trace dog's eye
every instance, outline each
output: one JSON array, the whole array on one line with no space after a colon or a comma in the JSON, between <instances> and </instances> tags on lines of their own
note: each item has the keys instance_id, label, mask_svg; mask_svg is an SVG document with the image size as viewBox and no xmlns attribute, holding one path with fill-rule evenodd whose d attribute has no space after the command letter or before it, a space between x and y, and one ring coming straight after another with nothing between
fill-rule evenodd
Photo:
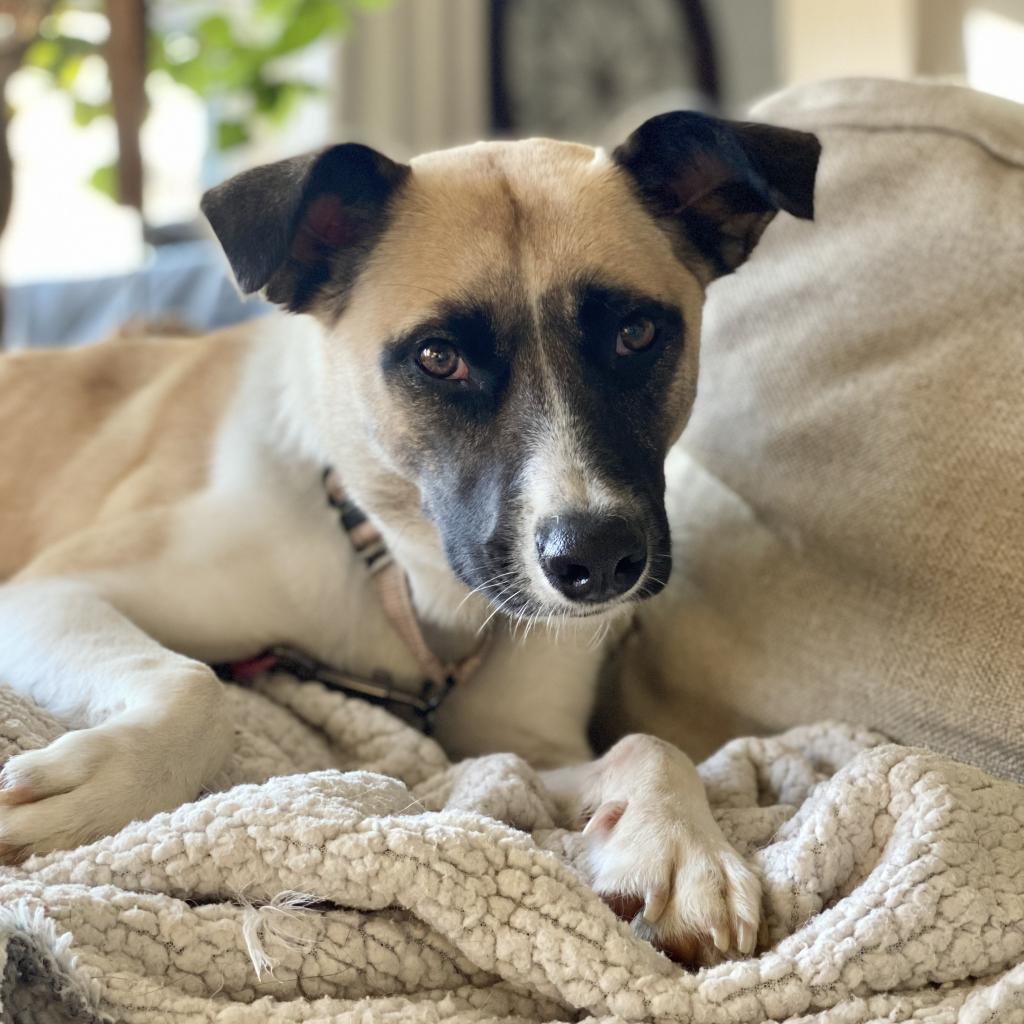
<instances>
[{"instance_id":1,"label":"dog's eye","mask_svg":"<svg viewBox=\"0 0 1024 1024\"><path fill-rule=\"evenodd\" d=\"M631 316L620 324L616 340L616 355L627 356L644 351L650 348L654 341L657 333L655 325L649 318L641 316Z\"/></svg>"},{"instance_id":2,"label":"dog's eye","mask_svg":"<svg viewBox=\"0 0 1024 1024\"><path fill-rule=\"evenodd\" d=\"M416 362L420 369L428 375L437 379L464 380L468 377L468 366L454 345L443 339L431 339L422 344L416 355Z\"/></svg>"}]
</instances>

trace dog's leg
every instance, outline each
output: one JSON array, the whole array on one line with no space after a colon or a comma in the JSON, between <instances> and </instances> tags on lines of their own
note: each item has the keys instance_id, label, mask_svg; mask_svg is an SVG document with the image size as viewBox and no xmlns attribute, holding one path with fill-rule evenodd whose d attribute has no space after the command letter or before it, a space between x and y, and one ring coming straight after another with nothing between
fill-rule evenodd
<instances>
[{"instance_id":1,"label":"dog's leg","mask_svg":"<svg viewBox=\"0 0 1024 1024\"><path fill-rule=\"evenodd\" d=\"M230 747L231 733L222 705L223 687L207 666L167 650L135 626L91 587L55 578L0 586L0 681L77 727L45 748L12 756L0 773L0 856L10 861L29 854L77 845L115 831L127 823L193 799L221 766Z\"/></svg>"},{"instance_id":2,"label":"dog's leg","mask_svg":"<svg viewBox=\"0 0 1024 1024\"><path fill-rule=\"evenodd\" d=\"M759 880L725 838L712 815L702 783L691 760L675 747L649 735L626 736L597 761L542 773L546 785L561 802L567 822L586 823L587 859L593 886L620 915L632 921L636 931L679 960L692 964L714 962L729 953L750 954L755 948L760 912Z\"/></svg>"}]
</instances>

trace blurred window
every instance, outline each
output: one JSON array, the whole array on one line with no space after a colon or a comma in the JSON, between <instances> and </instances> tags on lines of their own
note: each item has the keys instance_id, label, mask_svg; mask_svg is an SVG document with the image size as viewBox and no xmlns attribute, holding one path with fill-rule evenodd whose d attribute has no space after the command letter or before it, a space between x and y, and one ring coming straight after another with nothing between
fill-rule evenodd
<instances>
[{"instance_id":1,"label":"blurred window","mask_svg":"<svg viewBox=\"0 0 1024 1024\"><path fill-rule=\"evenodd\" d=\"M992 10L979 7L969 10L965 19L965 51L968 83L974 88L1020 102L1024 102L1024 23ZM1021 13L1024 20L1024 8Z\"/></svg>"},{"instance_id":2,"label":"blurred window","mask_svg":"<svg viewBox=\"0 0 1024 1024\"><path fill-rule=\"evenodd\" d=\"M107 194L113 184L118 153L116 126L109 115L110 83L105 60L95 52L75 61L73 89L39 68L27 66L15 72L7 83L7 100L13 111L8 136L14 168L13 208L0 245L0 278L7 287L30 282L104 277L134 272L150 261L139 215L133 208L119 205ZM335 37L315 42L276 61L273 70L311 86L291 104L282 125L204 98L158 69L146 75L147 113L140 135L145 180L144 205L147 229L195 223L202 189L245 167L323 144L330 134L329 87L337 43ZM155 0L147 8L168 52L194 45L196 40L174 30L187 14L190 25L204 6L244 28L252 21L253 0L233 0L219 5ZM57 31L93 48L103 48L109 33L107 18L97 10L63 10L54 16ZM219 125L245 121L244 143L225 150L215 144Z\"/></svg>"}]
</instances>

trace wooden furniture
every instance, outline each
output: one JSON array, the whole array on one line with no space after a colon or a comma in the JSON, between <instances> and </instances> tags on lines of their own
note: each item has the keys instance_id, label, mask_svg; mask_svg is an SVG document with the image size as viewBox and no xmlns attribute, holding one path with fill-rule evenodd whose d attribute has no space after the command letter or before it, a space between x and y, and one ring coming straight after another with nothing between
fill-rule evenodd
<instances>
[{"instance_id":1,"label":"wooden furniture","mask_svg":"<svg viewBox=\"0 0 1024 1024\"><path fill-rule=\"evenodd\" d=\"M117 130L119 152L118 167L118 201L143 212L144 179L140 140L140 132L146 113L145 77L147 68L146 51L146 12L144 0L105 0L111 30L105 51L110 80L112 102Z\"/></svg>"}]
</instances>

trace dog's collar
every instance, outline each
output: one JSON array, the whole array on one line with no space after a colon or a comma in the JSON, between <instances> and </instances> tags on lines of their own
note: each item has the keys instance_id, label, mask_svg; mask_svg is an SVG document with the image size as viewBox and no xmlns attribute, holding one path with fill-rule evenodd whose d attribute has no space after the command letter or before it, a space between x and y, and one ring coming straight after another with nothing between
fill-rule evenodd
<instances>
[{"instance_id":1,"label":"dog's collar","mask_svg":"<svg viewBox=\"0 0 1024 1024\"><path fill-rule=\"evenodd\" d=\"M447 663L438 658L427 642L414 608L407 576L392 558L381 534L361 509L349 499L335 470L329 468L324 471L323 481L329 504L338 511L340 524L346 533L356 553L360 555L369 573L385 615L416 661L428 681L447 689L464 682L475 673L483 659L488 639L487 633L475 650L460 660Z\"/></svg>"},{"instance_id":2,"label":"dog's collar","mask_svg":"<svg viewBox=\"0 0 1024 1024\"><path fill-rule=\"evenodd\" d=\"M425 677L417 695L396 685L388 673L380 671L366 677L335 668L293 648L277 645L253 659L214 667L222 677L241 682L271 671L286 671L304 681L316 681L329 688L361 697L375 703L415 712L426 734L432 733L435 714L453 688L468 681L483 661L491 634L486 633L477 648L470 655L449 664L439 659L427 643L415 612L406 575L392 558L381 535L358 506L347 497L336 472L329 468L323 472L323 483L329 504L338 512L339 522L370 575L385 615L416 661Z\"/></svg>"}]
</instances>

